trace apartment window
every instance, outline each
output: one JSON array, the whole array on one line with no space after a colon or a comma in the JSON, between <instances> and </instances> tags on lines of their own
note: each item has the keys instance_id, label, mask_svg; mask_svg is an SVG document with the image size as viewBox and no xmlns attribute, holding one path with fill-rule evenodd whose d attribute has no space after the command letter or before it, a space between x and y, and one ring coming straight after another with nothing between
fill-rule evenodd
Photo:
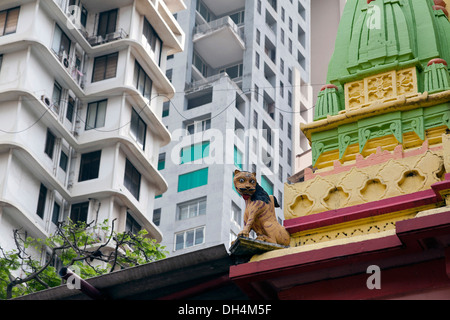
<instances>
[{"instance_id":1,"label":"apartment window","mask_svg":"<svg viewBox=\"0 0 450 320\"><path fill-rule=\"evenodd\" d=\"M170 112L170 101L167 101L163 103L163 106L162 117L166 117L169 116Z\"/></svg>"},{"instance_id":2,"label":"apartment window","mask_svg":"<svg viewBox=\"0 0 450 320\"><path fill-rule=\"evenodd\" d=\"M255 109L253 112L253 125L256 129L258 126L258 114Z\"/></svg>"},{"instance_id":3,"label":"apartment window","mask_svg":"<svg viewBox=\"0 0 450 320\"><path fill-rule=\"evenodd\" d=\"M98 26L97 35L106 38L106 34L107 35L116 31L116 25L118 12L117 8L112 10L100 13L99 18Z\"/></svg>"},{"instance_id":4,"label":"apartment window","mask_svg":"<svg viewBox=\"0 0 450 320\"><path fill-rule=\"evenodd\" d=\"M138 201L139 199L140 187L141 175L138 170L134 167L128 159L126 159L125 171L124 180L124 185L131 193Z\"/></svg>"},{"instance_id":5,"label":"apartment window","mask_svg":"<svg viewBox=\"0 0 450 320\"><path fill-rule=\"evenodd\" d=\"M210 87L205 89L198 92L198 94L188 98L186 109L189 110L211 103L213 98L213 92L212 87Z\"/></svg>"},{"instance_id":6,"label":"apartment window","mask_svg":"<svg viewBox=\"0 0 450 320\"><path fill-rule=\"evenodd\" d=\"M205 242L205 238L204 234L205 232L205 228L203 225L202 227L198 227L198 228L185 231L178 233L175 234L175 250L180 250L186 248L188 248L194 246L199 245Z\"/></svg>"},{"instance_id":7,"label":"apartment window","mask_svg":"<svg viewBox=\"0 0 450 320\"><path fill-rule=\"evenodd\" d=\"M158 161L158 165L157 169L160 170L161 170L165 169L166 153L161 153L160 155L159 153Z\"/></svg>"},{"instance_id":8,"label":"apartment window","mask_svg":"<svg viewBox=\"0 0 450 320\"><path fill-rule=\"evenodd\" d=\"M180 175L178 178L178 192L180 192L198 187L203 186L208 184L208 168L204 168L199 170Z\"/></svg>"},{"instance_id":9,"label":"apartment window","mask_svg":"<svg viewBox=\"0 0 450 320\"><path fill-rule=\"evenodd\" d=\"M206 198L202 198L178 205L177 211L177 215L176 220L184 220L206 214Z\"/></svg>"},{"instance_id":10,"label":"apartment window","mask_svg":"<svg viewBox=\"0 0 450 320\"><path fill-rule=\"evenodd\" d=\"M278 191L278 199L277 199L280 206L280 208L282 208L283 196L282 192L280 191Z\"/></svg>"},{"instance_id":11,"label":"apartment window","mask_svg":"<svg viewBox=\"0 0 450 320\"><path fill-rule=\"evenodd\" d=\"M56 137L55 136L50 130L47 130L47 133L45 147L44 152L52 159L53 159L53 155Z\"/></svg>"},{"instance_id":12,"label":"apartment window","mask_svg":"<svg viewBox=\"0 0 450 320\"><path fill-rule=\"evenodd\" d=\"M288 99L287 103L288 101L288 106L291 107L292 107L292 95L291 91L288 90Z\"/></svg>"},{"instance_id":13,"label":"apartment window","mask_svg":"<svg viewBox=\"0 0 450 320\"><path fill-rule=\"evenodd\" d=\"M172 82L173 70L174 69L170 69L166 70L166 74L165 72L167 79L171 82Z\"/></svg>"},{"instance_id":14,"label":"apartment window","mask_svg":"<svg viewBox=\"0 0 450 320\"><path fill-rule=\"evenodd\" d=\"M291 68L288 68L288 80L291 85L293 82L293 72Z\"/></svg>"},{"instance_id":15,"label":"apartment window","mask_svg":"<svg viewBox=\"0 0 450 320\"><path fill-rule=\"evenodd\" d=\"M83 203L74 204L72 205L71 210L70 217L71 221L75 223L80 222L87 222L88 213L89 207L89 202L81 202Z\"/></svg>"},{"instance_id":16,"label":"apartment window","mask_svg":"<svg viewBox=\"0 0 450 320\"><path fill-rule=\"evenodd\" d=\"M143 69L137 61L135 63L134 82L135 88L141 93L144 98L150 99L151 92L152 88L152 82L150 78Z\"/></svg>"},{"instance_id":17,"label":"apartment window","mask_svg":"<svg viewBox=\"0 0 450 320\"><path fill-rule=\"evenodd\" d=\"M285 42L285 32L283 28L281 28L280 31L280 35L281 43L284 44Z\"/></svg>"},{"instance_id":18,"label":"apartment window","mask_svg":"<svg viewBox=\"0 0 450 320\"><path fill-rule=\"evenodd\" d=\"M181 164L187 163L198 160L209 156L210 145L210 141L204 141L204 142L191 145L182 149L181 150L181 155L180 153L181 160Z\"/></svg>"},{"instance_id":19,"label":"apartment window","mask_svg":"<svg viewBox=\"0 0 450 320\"><path fill-rule=\"evenodd\" d=\"M242 77L243 73L243 64L238 64L222 69L219 70L219 73L223 73L226 72L231 79L235 79L239 77Z\"/></svg>"},{"instance_id":20,"label":"apartment window","mask_svg":"<svg viewBox=\"0 0 450 320\"><path fill-rule=\"evenodd\" d=\"M153 212L152 222L157 226L159 226L161 221L161 208L157 208L159 209L154 209Z\"/></svg>"},{"instance_id":21,"label":"apartment window","mask_svg":"<svg viewBox=\"0 0 450 320\"><path fill-rule=\"evenodd\" d=\"M95 82L112 78L116 77L117 68L118 60L118 52L106 55L95 58L94 63L92 79L92 82Z\"/></svg>"},{"instance_id":22,"label":"apartment window","mask_svg":"<svg viewBox=\"0 0 450 320\"><path fill-rule=\"evenodd\" d=\"M281 74L284 74L284 60L280 58L280 70Z\"/></svg>"},{"instance_id":23,"label":"apartment window","mask_svg":"<svg viewBox=\"0 0 450 320\"><path fill-rule=\"evenodd\" d=\"M255 101L258 101L259 99L259 88L255 83L254 88L254 93Z\"/></svg>"},{"instance_id":24,"label":"apartment window","mask_svg":"<svg viewBox=\"0 0 450 320\"><path fill-rule=\"evenodd\" d=\"M241 170L243 169L243 155L241 151L235 146L234 147L234 165Z\"/></svg>"},{"instance_id":25,"label":"apartment window","mask_svg":"<svg viewBox=\"0 0 450 320\"><path fill-rule=\"evenodd\" d=\"M62 151L61 150L60 156L59 167L65 172L67 171L68 159L68 157L66 153Z\"/></svg>"},{"instance_id":26,"label":"apartment window","mask_svg":"<svg viewBox=\"0 0 450 320\"><path fill-rule=\"evenodd\" d=\"M55 29L53 38L52 49L56 55L60 58L67 58L68 55L70 51L70 48L71 42L67 35L66 35L58 25L55 25Z\"/></svg>"},{"instance_id":27,"label":"apartment window","mask_svg":"<svg viewBox=\"0 0 450 320\"><path fill-rule=\"evenodd\" d=\"M299 0L298 5L298 12L303 19L305 19L305 15L306 11L304 7Z\"/></svg>"},{"instance_id":28,"label":"apartment window","mask_svg":"<svg viewBox=\"0 0 450 320\"><path fill-rule=\"evenodd\" d=\"M193 64L198 71L205 77L209 76L208 75L208 67L207 65L199 55L194 51L193 56Z\"/></svg>"},{"instance_id":29,"label":"apartment window","mask_svg":"<svg viewBox=\"0 0 450 320\"><path fill-rule=\"evenodd\" d=\"M259 70L260 66L260 56L258 52L255 52L255 65Z\"/></svg>"},{"instance_id":30,"label":"apartment window","mask_svg":"<svg viewBox=\"0 0 450 320\"><path fill-rule=\"evenodd\" d=\"M279 143L279 153L280 157L283 157L283 142L280 138Z\"/></svg>"},{"instance_id":31,"label":"apartment window","mask_svg":"<svg viewBox=\"0 0 450 320\"><path fill-rule=\"evenodd\" d=\"M62 94L62 87L56 82L54 82L54 84L52 96L52 102L54 107L59 108L60 103Z\"/></svg>"},{"instance_id":32,"label":"apartment window","mask_svg":"<svg viewBox=\"0 0 450 320\"><path fill-rule=\"evenodd\" d=\"M61 207L57 202L54 202L53 210L52 215L52 223L56 225L58 224L60 215Z\"/></svg>"},{"instance_id":33,"label":"apartment window","mask_svg":"<svg viewBox=\"0 0 450 320\"><path fill-rule=\"evenodd\" d=\"M68 102L66 110L66 119L70 121L71 122L73 121L73 117L75 108L75 99L69 96Z\"/></svg>"},{"instance_id":34,"label":"apartment window","mask_svg":"<svg viewBox=\"0 0 450 320\"><path fill-rule=\"evenodd\" d=\"M90 129L103 127L105 125L105 121L106 111L107 100L100 100L102 101L93 102L88 104L86 121L85 126L85 130L90 130Z\"/></svg>"},{"instance_id":35,"label":"apartment window","mask_svg":"<svg viewBox=\"0 0 450 320\"><path fill-rule=\"evenodd\" d=\"M282 182L283 180L283 168L280 164L279 166L278 175L279 180Z\"/></svg>"},{"instance_id":36,"label":"apartment window","mask_svg":"<svg viewBox=\"0 0 450 320\"><path fill-rule=\"evenodd\" d=\"M283 114L280 113L279 116L279 126L282 131L284 127L284 119Z\"/></svg>"},{"instance_id":37,"label":"apartment window","mask_svg":"<svg viewBox=\"0 0 450 320\"><path fill-rule=\"evenodd\" d=\"M153 28L147 19L144 16L144 20L143 33L144 43L147 43L153 55L152 56L159 66L161 61L160 61L162 46L162 42L158 35Z\"/></svg>"},{"instance_id":38,"label":"apartment window","mask_svg":"<svg viewBox=\"0 0 450 320\"><path fill-rule=\"evenodd\" d=\"M88 11L87 10L84 6L80 4L81 5L80 22L82 25L82 26L86 27L87 19L88 15Z\"/></svg>"},{"instance_id":39,"label":"apartment window","mask_svg":"<svg viewBox=\"0 0 450 320\"><path fill-rule=\"evenodd\" d=\"M289 122L288 124L287 131L288 138L291 139L292 137L292 126Z\"/></svg>"},{"instance_id":40,"label":"apartment window","mask_svg":"<svg viewBox=\"0 0 450 320\"><path fill-rule=\"evenodd\" d=\"M289 39L288 42L288 49L289 53L291 53L292 55L293 49L293 44L291 39Z\"/></svg>"},{"instance_id":41,"label":"apartment window","mask_svg":"<svg viewBox=\"0 0 450 320\"><path fill-rule=\"evenodd\" d=\"M262 6L261 0L257 0L257 11L260 15L261 14Z\"/></svg>"},{"instance_id":42,"label":"apartment window","mask_svg":"<svg viewBox=\"0 0 450 320\"><path fill-rule=\"evenodd\" d=\"M39 192L38 203L36 212L39 217L42 218L44 217L45 210L45 206L47 194L47 188L41 183Z\"/></svg>"},{"instance_id":43,"label":"apartment window","mask_svg":"<svg viewBox=\"0 0 450 320\"><path fill-rule=\"evenodd\" d=\"M305 66L306 61L304 56L303 55L299 50L297 53L297 60L299 64L300 64L303 69L305 69L306 65Z\"/></svg>"},{"instance_id":44,"label":"apartment window","mask_svg":"<svg viewBox=\"0 0 450 320\"><path fill-rule=\"evenodd\" d=\"M270 146L271 144L272 146L272 131L270 127L267 123L263 121L263 136Z\"/></svg>"},{"instance_id":45,"label":"apartment window","mask_svg":"<svg viewBox=\"0 0 450 320\"><path fill-rule=\"evenodd\" d=\"M196 9L204 19L208 22L209 22L213 19L212 17L213 15L203 2L203 1L198 0L197 3Z\"/></svg>"},{"instance_id":46,"label":"apartment window","mask_svg":"<svg viewBox=\"0 0 450 320\"><path fill-rule=\"evenodd\" d=\"M242 212L240 208L233 202L232 201L231 210L231 221L235 222L238 226L241 226L242 216Z\"/></svg>"},{"instance_id":47,"label":"apartment window","mask_svg":"<svg viewBox=\"0 0 450 320\"><path fill-rule=\"evenodd\" d=\"M302 27L299 24L298 27L298 39L299 43L304 47L302 48L305 48L306 34Z\"/></svg>"},{"instance_id":48,"label":"apartment window","mask_svg":"<svg viewBox=\"0 0 450 320\"><path fill-rule=\"evenodd\" d=\"M5 10L0 12L0 36L15 33L17 27L20 8L16 7L11 9Z\"/></svg>"},{"instance_id":49,"label":"apartment window","mask_svg":"<svg viewBox=\"0 0 450 320\"><path fill-rule=\"evenodd\" d=\"M229 15L229 16L233 21L236 25L242 25L245 21L245 10L242 10Z\"/></svg>"},{"instance_id":50,"label":"apartment window","mask_svg":"<svg viewBox=\"0 0 450 320\"><path fill-rule=\"evenodd\" d=\"M79 182L98 178L99 172L101 154L101 150L93 152L87 153L81 155L81 161L80 165Z\"/></svg>"},{"instance_id":51,"label":"apartment window","mask_svg":"<svg viewBox=\"0 0 450 320\"><path fill-rule=\"evenodd\" d=\"M145 142L147 127L146 123L144 122L137 112L133 109L132 110L131 120L130 127L130 131L131 135L142 149L145 149Z\"/></svg>"},{"instance_id":52,"label":"apartment window","mask_svg":"<svg viewBox=\"0 0 450 320\"><path fill-rule=\"evenodd\" d=\"M287 152L287 159L288 165L290 165L291 167L292 161L292 153L290 149L288 147Z\"/></svg>"},{"instance_id":53,"label":"apartment window","mask_svg":"<svg viewBox=\"0 0 450 320\"><path fill-rule=\"evenodd\" d=\"M129 212L127 212L126 224L125 228L125 232L128 232L135 235L139 233L139 232L142 228L140 224L135 220Z\"/></svg>"},{"instance_id":54,"label":"apartment window","mask_svg":"<svg viewBox=\"0 0 450 320\"><path fill-rule=\"evenodd\" d=\"M211 125L211 119L205 119L203 120L197 121L190 123L186 124L186 128L187 134L194 134L200 132L206 131L206 130L210 129Z\"/></svg>"},{"instance_id":55,"label":"apartment window","mask_svg":"<svg viewBox=\"0 0 450 320\"><path fill-rule=\"evenodd\" d=\"M260 184L263 189L270 195L273 195L273 183L264 175L262 175L261 178L261 182Z\"/></svg>"},{"instance_id":56,"label":"apartment window","mask_svg":"<svg viewBox=\"0 0 450 320\"><path fill-rule=\"evenodd\" d=\"M284 84L281 80L280 82L280 84L279 91L280 95L283 99L284 95Z\"/></svg>"},{"instance_id":57,"label":"apartment window","mask_svg":"<svg viewBox=\"0 0 450 320\"><path fill-rule=\"evenodd\" d=\"M256 29L256 41L259 46L260 44L261 33L259 29Z\"/></svg>"}]
</instances>

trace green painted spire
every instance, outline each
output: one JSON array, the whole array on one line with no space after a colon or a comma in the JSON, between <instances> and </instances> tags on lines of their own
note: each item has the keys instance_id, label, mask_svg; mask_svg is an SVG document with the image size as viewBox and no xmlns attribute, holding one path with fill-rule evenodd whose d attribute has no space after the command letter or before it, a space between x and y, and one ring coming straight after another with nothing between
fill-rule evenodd
<instances>
[{"instance_id":1,"label":"green painted spire","mask_svg":"<svg viewBox=\"0 0 450 320\"><path fill-rule=\"evenodd\" d=\"M449 54L449 35L450 21L442 19L443 11L433 9L434 4L433 0L373 0L368 5L367 0L348 0L343 13L337 34L335 50L329 65L327 78L329 83L339 86L372 75L395 69L399 69L412 66L417 66L419 70L424 70L431 58L446 58Z\"/></svg>"},{"instance_id":2,"label":"green painted spire","mask_svg":"<svg viewBox=\"0 0 450 320\"><path fill-rule=\"evenodd\" d=\"M406 148L417 148L427 139L432 143L438 143L439 139L435 136L450 127L450 114L448 102L425 107L418 104L405 109L400 108L406 100L426 96L421 94L425 91L432 95L450 89L450 22L448 18L450 7L444 0L347 0L338 30L335 45L335 49L328 68L327 83L319 93L315 108L314 123L304 125L303 131L310 134L313 165L320 169L333 166L336 161L346 162L353 161L358 153L364 157L375 152L379 147L392 152L398 144ZM382 108L384 103L391 104L389 108Z\"/></svg>"},{"instance_id":3,"label":"green painted spire","mask_svg":"<svg viewBox=\"0 0 450 320\"><path fill-rule=\"evenodd\" d=\"M450 75L448 71L447 62L442 59L434 59L429 62L424 72L424 91L427 91L429 93L433 93L446 90L450 90Z\"/></svg>"}]
</instances>

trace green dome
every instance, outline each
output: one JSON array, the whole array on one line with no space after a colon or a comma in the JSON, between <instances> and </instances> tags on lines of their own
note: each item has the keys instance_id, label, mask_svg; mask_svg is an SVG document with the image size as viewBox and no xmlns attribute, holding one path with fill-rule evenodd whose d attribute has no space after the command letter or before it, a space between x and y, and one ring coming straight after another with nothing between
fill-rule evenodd
<instances>
[{"instance_id":1,"label":"green dome","mask_svg":"<svg viewBox=\"0 0 450 320\"><path fill-rule=\"evenodd\" d=\"M348 0L344 10L338 30L336 41L335 50L329 65L327 81L337 86L372 75L395 69L399 69L415 66L422 72L432 58L440 58L450 61L450 23L445 15L445 7L434 4L441 2L437 0Z\"/></svg>"}]
</instances>

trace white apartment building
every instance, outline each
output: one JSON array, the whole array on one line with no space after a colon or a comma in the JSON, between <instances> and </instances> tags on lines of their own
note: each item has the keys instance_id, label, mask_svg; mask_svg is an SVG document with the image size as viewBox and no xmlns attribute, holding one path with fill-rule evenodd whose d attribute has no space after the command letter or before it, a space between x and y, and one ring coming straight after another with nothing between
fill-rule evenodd
<instances>
[{"instance_id":1,"label":"white apartment building","mask_svg":"<svg viewBox=\"0 0 450 320\"><path fill-rule=\"evenodd\" d=\"M161 150L158 168L168 183L168 191L156 197L153 218L164 234L163 244L172 256L223 243L228 246L243 227L244 201L233 188L234 169L256 172L258 181L267 192L277 197L279 204L283 206L284 183L294 171L294 141L300 142L294 137L294 127L300 125L294 121L294 114L301 112L297 97L300 93L300 83L309 83L309 14L310 0L192 0L187 3L187 10L176 14L176 19L186 34L186 46L182 52L169 57L167 64L167 74L176 90L174 97L164 104L163 121L172 135L172 142ZM283 221L283 209L275 209L279 220ZM306 141L302 144L309 148Z\"/></svg>"},{"instance_id":2,"label":"white apartment building","mask_svg":"<svg viewBox=\"0 0 450 320\"><path fill-rule=\"evenodd\" d=\"M171 136L162 121L163 103L174 96L175 89L165 74L167 56L182 51L186 37L172 14L185 9L183 0L1 0L0 5L0 245L7 250L13 248L12 229L19 229L34 237L44 238L54 231L55 223L70 218L75 221L98 222L116 219L116 231L146 229L151 237L161 242L163 232L151 221L156 196L167 191L167 182L157 169L159 149L170 142Z\"/></svg>"}]
</instances>

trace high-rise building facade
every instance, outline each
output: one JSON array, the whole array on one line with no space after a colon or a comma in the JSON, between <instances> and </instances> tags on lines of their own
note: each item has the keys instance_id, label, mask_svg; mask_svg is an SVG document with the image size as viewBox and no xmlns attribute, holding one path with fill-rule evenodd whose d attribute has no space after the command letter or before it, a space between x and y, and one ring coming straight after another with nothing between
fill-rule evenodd
<instances>
[{"instance_id":1,"label":"high-rise building facade","mask_svg":"<svg viewBox=\"0 0 450 320\"><path fill-rule=\"evenodd\" d=\"M209 0L197 0L186 3L188 9L176 15L176 19L186 34L186 46L183 52L170 57L167 62L167 74L176 90L174 97L164 104L163 121L172 135L172 142L161 150L158 168L168 183L168 191L156 198L153 220L164 233L163 243L172 256L221 243L228 245L234 240L243 226L244 202L233 188L233 176L235 169L256 172L258 181L267 192L274 195L283 207L284 185L294 168L294 114L299 111L300 105L296 105L297 97L300 93L300 84L309 82L309 1L299 0L239 0L231 1ZM282 209L276 209L279 220L283 219Z\"/></svg>"},{"instance_id":2,"label":"high-rise building facade","mask_svg":"<svg viewBox=\"0 0 450 320\"><path fill-rule=\"evenodd\" d=\"M152 220L155 196L167 190L167 183L157 168L159 149L170 142L171 136L162 121L163 102L174 95L174 89L165 73L167 55L181 51L184 45L184 33L172 14L186 8L182 0L161 0L91 1L67 0L43 1L29 0L17 1L7 0L0 3L0 243L5 250L14 247L12 229L19 229L34 237L45 238L55 230L55 223L69 218L75 221L98 222L116 219L115 225L116 231L146 229L152 238L161 241L162 233Z\"/></svg>"}]
</instances>

